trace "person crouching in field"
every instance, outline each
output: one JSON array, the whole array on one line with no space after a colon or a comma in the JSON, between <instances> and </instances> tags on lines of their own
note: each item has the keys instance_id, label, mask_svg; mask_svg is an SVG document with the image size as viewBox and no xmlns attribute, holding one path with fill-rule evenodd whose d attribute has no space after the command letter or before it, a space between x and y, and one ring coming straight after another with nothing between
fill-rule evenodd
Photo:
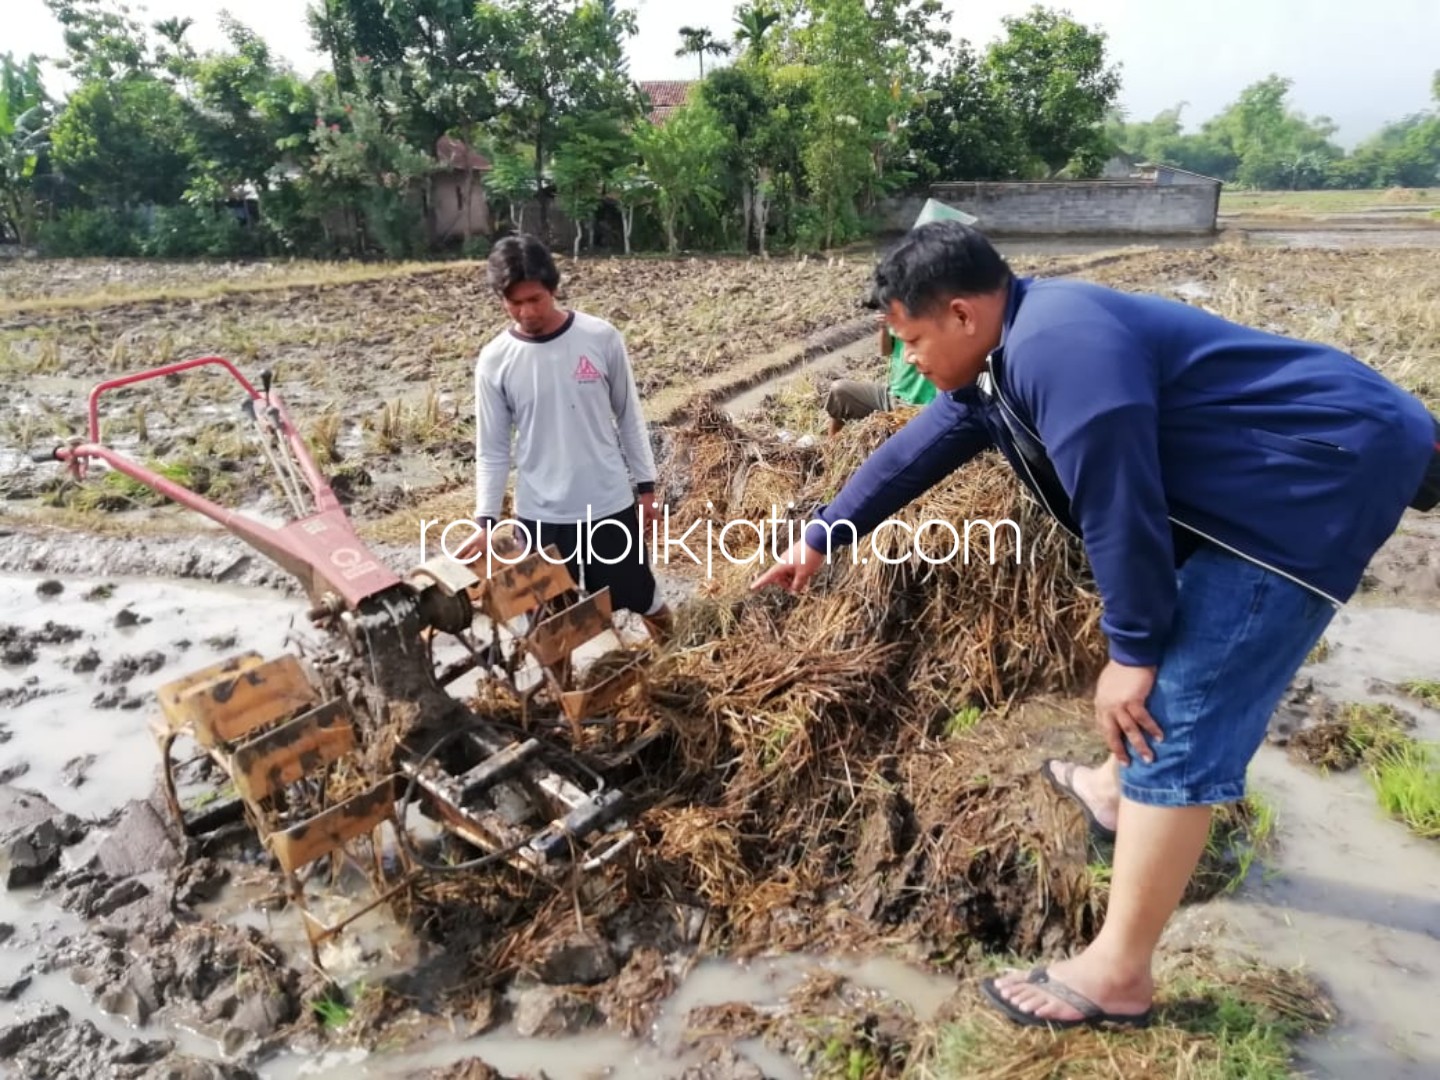
<instances>
[{"instance_id":1,"label":"person crouching in field","mask_svg":"<svg viewBox=\"0 0 1440 1080\"><path fill-rule=\"evenodd\" d=\"M642 617L653 637L663 640L672 630L672 618L647 557L643 531L656 518L656 468L634 376L622 334L606 320L557 305L560 275L549 249L534 236L507 237L496 244L488 259L487 279L514 323L483 347L475 368L477 443L475 519L482 531L456 554L462 562L485 552L489 532L500 516L512 460L512 435L516 468L515 515L531 552L555 544L573 579L591 594L609 587L613 610L631 610Z\"/></svg>"},{"instance_id":2,"label":"person crouching in field","mask_svg":"<svg viewBox=\"0 0 1440 1080\"><path fill-rule=\"evenodd\" d=\"M1178 301L1122 292L1080 281L1019 279L979 231L943 221L916 229L876 267L876 289L910 361L941 390L936 399L865 461L819 518L830 525L847 520L861 537L985 448L999 448L1025 487L1083 543L1101 596L1109 659L1094 693L1095 720L1111 754L1102 766L1046 761L1046 779L1083 807L1094 829L1115 839L1108 913L1096 939L1078 955L1050 966L985 980L981 987L994 1007L1022 1025L1147 1024L1153 1012L1152 956L1207 843L1212 806L1243 798L1247 768L1289 683L1408 507L1426 511L1440 503L1440 424L1419 400L1339 349L1240 326ZM751 586L801 590L829 554L826 526L817 524Z\"/></svg>"},{"instance_id":3,"label":"person crouching in field","mask_svg":"<svg viewBox=\"0 0 1440 1080\"><path fill-rule=\"evenodd\" d=\"M823 405L830 419L829 435L837 435L847 421L858 421L876 412L891 412L903 406L923 406L932 401L936 393L936 387L904 358L904 343L892 335L883 313L878 316L880 356L888 359L887 379L883 381L837 380L830 386Z\"/></svg>"}]
</instances>

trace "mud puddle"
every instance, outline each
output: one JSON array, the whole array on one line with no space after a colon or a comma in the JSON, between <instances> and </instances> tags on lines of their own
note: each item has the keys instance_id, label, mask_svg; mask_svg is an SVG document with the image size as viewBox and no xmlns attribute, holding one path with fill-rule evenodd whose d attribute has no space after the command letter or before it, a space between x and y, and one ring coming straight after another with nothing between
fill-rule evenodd
<instances>
[{"instance_id":1,"label":"mud puddle","mask_svg":"<svg viewBox=\"0 0 1440 1080\"><path fill-rule=\"evenodd\" d=\"M1309 1074L1318 1077L1380 1076L1418 1080L1440 1076L1440 1033L1435 1024L1435 997L1440 971L1440 845L1419 839L1381 812L1363 776L1356 773L1323 775L1296 767L1279 748L1264 747L1251 766L1252 783L1278 807L1279 850L1241 893L1187 913L1184 928L1275 965L1302 965L1326 984L1341 1014L1334 1031L1301 1047Z\"/></svg>"},{"instance_id":2,"label":"mud puddle","mask_svg":"<svg viewBox=\"0 0 1440 1080\"><path fill-rule=\"evenodd\" d=\"M160 760L147 724L160 713L154 695L161 684L250 649L267 658L281 652L292 629L307 631L303 604L263 590L216 585L119 578L65 578L58 593L39 575L0 575L0 629L14 638L0 662L0 694L7 703L0 721L0 774L16 785L42 792L61 809L83 818L101 817L131 799L145 799L153 789Z\"/></svg>"},{"instance_id":3,"label":"mud puddle","mask_svg":"<svg viewBox=\"0 0 1440 1080\"><path fill-rule=\"evenodd\" d=\"M362 1051L334 1051L318 1057L293 1056L279 1059L257 1070L262 1080L336 1080L349 1077L398 1080L420 1069L440 1068L477 1057L506 1075L546 1076L549 1080L592 1080L597 1077L623 1077L627 1080L672 1080L703 1060L704 1050L692 1047L686 1031L690 1011L708 1006L743 1004L765 1011L784 1008L784 997L817 971L843 976L855 985L900 1003L922 1022L932 1019L958 987L954 981L887 958L827 958L789 954L742 963L713 959L698 963L662 1006L645 1039L631 1039L609 1031L545 1038L522 1038L511 1026L471 1039L450 1040L394 1055ZM796 1062L757 1040L740 1039L729 1045L735 1056L774 1080L803 1080L805 1074ZM737 1070L736 1076L755 1075Z\"/></svg>"},{"instance_id":4,"label":"mud puddle","mask_svg":"<svg viewBox=\"0 0 1440 1080\"><path fill-rule=\"evenodd\" d=\"M1325 633L1325 660L1305 667L1303 676L1315 689L1335 702L1381 702L1391 704L1413 717L1416 723L1412 736L1424 740L1440 741L1440 711L1427 708L1397 688L1407 681L1440 679L1440 613L1359 604L1340 610ZM1440 934L1440 919L1435 928Z\"/></svg>"},{"instance_id":5,"label":"mud puddle","mask_svg":"<svg viewBox=\"0 0 1440 1080\"><path fill-rule=\"evenodd\" d=\"M0 575L0 618L9 662L0 667L0 693L7 694L0 768L13 774L2 794L75 815L86 835L66 846L49 878L83 874L98 850L129 827L118 809L153 797L160 761L147 723L159 714L154 694L160 684L249 648L267 657L284 651L290 634L308 635L302 601L259 589L127 577L50 579L36 574ZM257 1075L279 1080L304 1077L395 1077L477 1056L511 1075L583 1076L674 1077L708 1048L693 1049L686 1018L696 1006L741 1003L763 1010L783 1008L783 997L815 970L830 970L904 1005L920 1017L931 1015L955 988L953 982L885 959L846 960L788 956L742 964L705 960L688 973L639 1039L610 1029L555 1036L519 1031L521 996L532 988L511 991L516 1020L476 1038L431 1018L414 1017L416 1042L386 1037L377 1049L349 1048L341 1038L326 1048L307 1038L247 1062ZM122 1001L136 969L99 958L95 925L69 906L75 892L45 888L1 890L0 1029L63 1008L68 1028L114 1046L168 1044L173 1054L215 1063L235 1060L227 1040L236 1030L181 1019ZM308 948L294 910L275 910L277 879L244 861L225 864L228 875L220 890L189 906L205 923L205 936L232 930L273 944L291 965L302 967ZM382 911L375 911L322 950L326 972L343 986L373 985L418 967L424 947ZM803 1072L779 1051L753 1040L736 1042L729 1052L772 1077L801 1077ZM166 872L145 864L128 871L159 901L166 892Z\"/></svg>"},{"instance_id":6,"label":"mud puddle","mask_svg":"<svg viewBox=\"0 0 1440 1080\"><path fill-rule=\"evenodd\" d=\"M18 1021L41 1005L62 1007L73 1019L90 1023L103 1035L122 1045L138 1035L171 1039L179 1052L203 1059L217 1059L222 1055L216 1042L176 1026L138 1032L124 1017L108 1014L96 1005L89 990L65 971L47 970L42 943L84 933L84 924L78 917L21 893L0 892L0 921L13 928L11 938L0 945L0 1030Z\"/></svg>"}]
</instances>

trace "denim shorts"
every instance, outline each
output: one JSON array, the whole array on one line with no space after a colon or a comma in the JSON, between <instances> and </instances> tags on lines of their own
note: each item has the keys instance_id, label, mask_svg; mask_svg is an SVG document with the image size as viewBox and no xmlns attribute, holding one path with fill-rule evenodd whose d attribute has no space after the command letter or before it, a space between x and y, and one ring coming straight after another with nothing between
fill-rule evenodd
<instances>
[{"instance_id":1,"label":"denim shorts","mask_svg":"<svg viewBox=\"0 0 1440 1080\"><path fill-rule=\"evenodd\" d=\"M1247 767L1266 736L1269 722L1295 675L1334 617L1335 605L1290 580L1206 543L1191 555L1177 573L1178 603L1172 633L1161 659L1147 707L1163 733L1163 742L1150 741L1155 760L1147 764L1130 750L1131 764L1119 766L1122 794L1134 802L1159 806L1183 806L1234 802L1244 797Z\"/></svg>"}]
</instances>

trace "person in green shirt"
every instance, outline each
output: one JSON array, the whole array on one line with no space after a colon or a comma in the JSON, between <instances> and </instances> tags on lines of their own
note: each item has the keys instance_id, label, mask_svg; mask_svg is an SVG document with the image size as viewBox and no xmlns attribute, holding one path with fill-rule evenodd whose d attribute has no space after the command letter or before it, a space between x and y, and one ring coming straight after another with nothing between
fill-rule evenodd
<instances>
[{"instance_id":1,"label":"person in green shirt","mask_svg":"<svg viewBox=\"0 0 1440 1080\"><path fill-rule=\"evenodd\" d=\"M901 406L923 406L935 397L936 387L905 359L903 342L890 334L885 316L880 315L880 355L890 357L888 381L878 382L842 379L833 383L825 399L825 409L830 418L830 435L835 435L847 421L862 419L875 412L889 412Z\"/></svg>"},{"instance_id":2,"label":"person in green shirt","mask_svg":"<svg viewBox=\"0 0 1440 1080\"><path fill-rule=\"evenodd\" d=\"M890 412L901 406L925 406L936 396L936 387L905 359L903 342L890 335L884 312L876 317L880 325L880 356L889 358L888 381L876 382L842 379L833 383L826 397L825 408L830 418L830 435L835 436L847 421L862 419L876 412ZM911 229L933 221L952 220L973 226L979 219L957 208L931 198L926 201Z\"/></svg>"}]
</instances>

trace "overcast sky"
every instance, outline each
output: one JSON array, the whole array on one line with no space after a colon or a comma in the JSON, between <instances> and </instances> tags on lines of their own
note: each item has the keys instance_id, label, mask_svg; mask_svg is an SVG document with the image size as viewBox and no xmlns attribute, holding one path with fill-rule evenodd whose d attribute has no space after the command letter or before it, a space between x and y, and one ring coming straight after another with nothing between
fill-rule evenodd
<instances>
[{"instance_id":1,"label":"overcast sky","mask_svg":"<svg viewBox=\"0 0 1440 1080\"><path fill-rule=\"evenodd\" d=\"M1082 22L1107 31L1111 58L1120 63L1124 85L1120 101L1133 118L1145 119L1181 101L1189 103L1183 115L1190 129L1231 102L1242 87L1273 72L1292 78L1294 106L1309 115L1327 115L1339 125L1338 140L1348 148L1386 122L1428 107L1431 75L1440 64L1440 0L1072 0L1054 3ZM194 18L191 42L200 49L222 45L216 14L228 6L301 72L311 72L324 61L312 49L304 16L305 0L150 0L144 6L149 20L182 14ZM639 34L630 41L631 72L636 79L695 78L696 58L675 58L680 25L705 25L728 38L735 4L730 0L629 0L638 13ZM19 54L61 52L59 31L42 0L2 0L6 15L0 50ZM998 34L1001 16L1026 10L1031 0L947 0L952 30L981 48Z\"/></svg>"}]
</instances>

